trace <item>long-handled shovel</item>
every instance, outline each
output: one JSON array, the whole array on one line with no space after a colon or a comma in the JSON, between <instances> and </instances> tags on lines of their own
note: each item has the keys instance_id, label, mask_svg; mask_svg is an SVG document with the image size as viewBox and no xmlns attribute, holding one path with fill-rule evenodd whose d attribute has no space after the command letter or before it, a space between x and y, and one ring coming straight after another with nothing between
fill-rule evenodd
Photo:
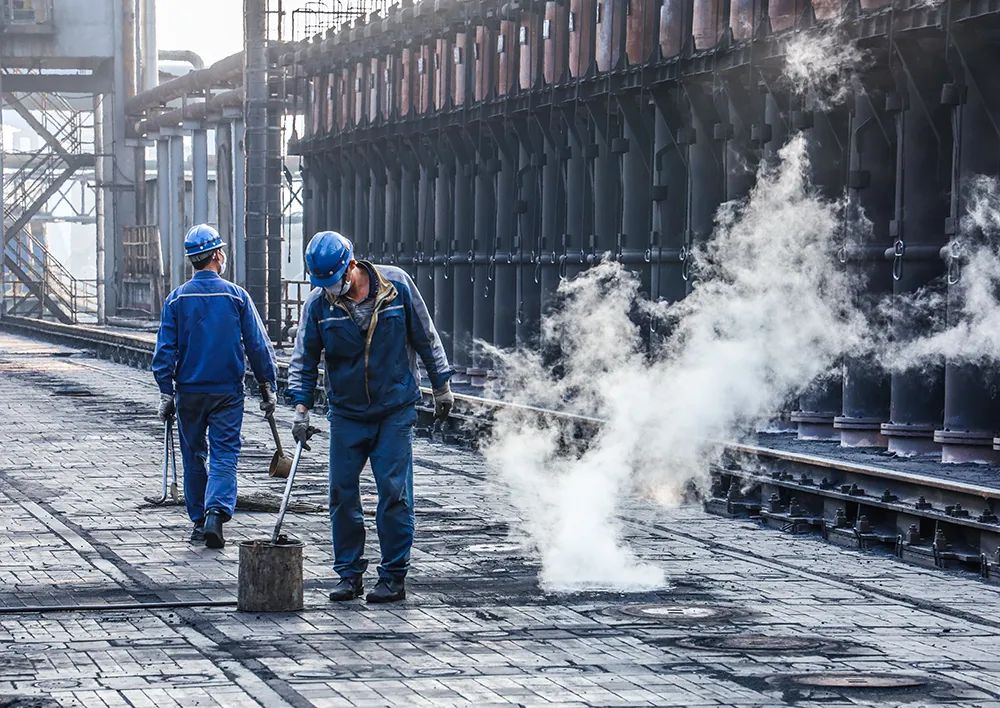
<instances>
[{"instance_id":1,"label":"long-handled shovel","mask_svg":"<svg viewBox=\"0 0 1000 708\"><path fill-rule=\"evenodd\" d=\"M288 477L292 466L292 460L286 457L283 448L272 411L266 415L273 437L276 447L276 451L272 457L269 467L269 476L283 479Z\"/></svg>"},{"instance_id":2,"label":"long-handled shovel","mask_svg":"<svg viewBox=\"0 0 1000 708\"><path fill-rule=\"evenodd\" d=\"M279 544L279 538L281 538L281 527L290 502L292 488L297 469L305 443L304 441L299 441L296 446L295 452L287 478L285 489L272 535L271 544ZM315 428L309 428L309 438L319 430Z\"/></svg>"},{"instance_id":3,"label":"long-handled shovel","mask_svg":"<svg viewBox=\"0 0 1000 708\"><path fill-rule=\"evenodd\" d=\"M155 505L163 505L169 496L174 503L179 503L179 497L176 460L176 452L172 432L173 417L168 417L164 423L164 438L162 488L161 498L146 497L147 501ZM172 477L169 475L172 469Z\"/></svg>"}]
</instances>

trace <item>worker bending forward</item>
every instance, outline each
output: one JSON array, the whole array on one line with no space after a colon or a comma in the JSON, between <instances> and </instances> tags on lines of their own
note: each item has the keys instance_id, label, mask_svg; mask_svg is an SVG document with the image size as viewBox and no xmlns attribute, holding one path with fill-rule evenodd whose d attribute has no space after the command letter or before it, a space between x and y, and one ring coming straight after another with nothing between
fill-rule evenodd
<instances>
[{"instance_id":1,"label":"worker bending forward","mask_svg":"<svg viewBox=\"0 0 1000 708\"><path fill-rule=\"evenodd\" d=\"M169 294L164 304L152 368L161 393L159 414L162 421L177 415L184 470L184 496L189 517L194 524L191 543L203 543L211 549L225 546L222 526L234 513L237 494L237 467L240 451L244 404L244 381L247 357L261 391L261 411L272 413L276 402L276 366L273 348L250 296L245 290L221 277L227 267L223 241L217 231L206 224L191 228L185 238L185 251L195 271L191 279Z\"/></svg>"},{"instance_id":2,"label":"worker bending forward","mask_svg":"<svg viewBox=\"0 0 1000 708\"><path fill-rule=\"evenodd\" d=\"M454 400L448 380L453 373L426 306L410 277L402 269L354 260L353 244L341 234L329 231L316 234L307 246L305 257L313 289L303 309L289 371L288 397L297 406L293 432L296 441L305 441L309 434L309 410L313 406L319 360L325 352L325 384L330 424L330 509L335 570L341 579L329 598L333 601L352 600L363 593L365 531L358 479L367 460L371 462L378 493L376 523L381 551L378 583L365 599L372 604L405 599L404 579L408 569L414 530L412 430L416 417L415 405L420 399L415 354L422 359L433 386L436 416L446 418Z\"/></svg>"}]
</instances>

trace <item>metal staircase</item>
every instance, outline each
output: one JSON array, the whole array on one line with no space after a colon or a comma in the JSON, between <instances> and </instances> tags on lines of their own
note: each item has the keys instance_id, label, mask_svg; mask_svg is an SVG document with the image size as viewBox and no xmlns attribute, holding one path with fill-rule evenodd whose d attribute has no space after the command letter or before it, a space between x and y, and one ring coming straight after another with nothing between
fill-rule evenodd
<instances>
[{"instance_id":1,"label":"metal staircase","mask_svg":"<svg viewBox=\"0 0 1000 708\"><path fill-rule=\"evenodd\" d=\"M29 230L31 220L78 169L94 164L92 127L86 124L80 111L56 94L29 94L20 96L4 93L4 103L20 115L38 135L44 139L48 148L29 155L16 172L5 177L3 197L3 258L7 273L14 278L3 283L5 314L51 316L64 323L74 323L97 315L96 282L75 278Z\"/></svg>"}]
</instances>

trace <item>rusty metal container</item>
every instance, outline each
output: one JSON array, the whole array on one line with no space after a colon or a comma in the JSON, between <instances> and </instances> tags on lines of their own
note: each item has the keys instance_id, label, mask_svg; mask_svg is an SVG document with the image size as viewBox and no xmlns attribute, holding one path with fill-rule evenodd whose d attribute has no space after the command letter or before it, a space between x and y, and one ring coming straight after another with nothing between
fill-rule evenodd
<instances>
[{"instance_id":1,"label":"rusty metal container","mask_svg":"<svg viewBox=\"0 0 1000 708\"><path fill-rule=\"evenodd\" d=\"M693 0L664 0L660 10L659 35L660 50L663 58L670 58L679 55L683 50L690 37L692 24L691 14Z\"/></svg>"},{"instance_id":2,"label":"rusty metal container","mask_svg":"<svg viewBox=\"0 0 1000 708\"><path fill-rule=\"evenodd\" d=\"M319 75L312 77L312 104L311 127L312 135L318 135L325 132L324 112L328 100L327 95L327 75Z\"/></svg>"},{"instance_id":3,"label":"rusty metal container","mask_svg":"<svg viewBox=\"0 0 1000 708\"><path fill-rule=\"evenodd\" d=\"M395 75L397 72L397 57L393 54L388 54L383 58L380 76L380 88L379 109L381 117L385 120L388 120L394 116L395 102L398 94L396 84Z\"/></svg>"},{"instance_id":4,"label":"rusty metal container","mask_svg":"<svg viewBox=\"0 0 1000 708\"><path fill-rule=\"evenodd\" d=\"M338 76L337 72L332 72L326 75L325 88L325 103L322 117L324 133L331 133L335 131L337 126L337 113L336 115L338 94L336 92L337 88Z\"/></svg>"},{"instance_id":5,"label":"rusty metal container","mask_svg":"<svg viewBox=\"0 0 1000 708\"><path fill-rule=\"evenodd\" d=\"M432 92L433 86L433 63L434 49L431 44L425 44L420 47L417 59L416 78L418 90L417 99L417 112L423 114L428 113L432 105L433 96Z\"/></svg>"},{"instance_id":6,"label":"rusty metal container","mask_svg":"<svg viewBox=\"0 0 1000 708\"><path fill-rule=\"evenodd\" d=\"M595 6L596 62L598 71L606 72L616 67L620 61L623 53L626 3L612 0L598 0Z\"/></svg>"},{"instance_id":7,"label":"rusty metal container","mask_svg":"<svg viewBox=\"0 0 1000 708\"><path fill-rule=\"evenodd\" d=\"M648 62L652 57L656 45L658 29L656 9L658 5L658 0L631 0L627 5L628 11L625 19L626 31L625 43L627 60L632 66Z\"/></svg>"},{"instance_id":8,"label":"rusty metal container","mask_svg":"<svg viewBox=\"0 0 1000 708\"><path fill-rule=\"evenodd\" d=\"M453 64L451 54L452 43L450 38L443 37L436 40L432 58L434 106L435 110L442 110L447 107L451 89L451 80L453 72Z\"/></svg>"},{"instance_id":9,"label":"rusty metal container","mask_svg":"<svg viewBox=\"0 0 1000 708\"><path fill-rule=\"evenodd\" d=\"M543 57L543 79L546 84L551 85L561 81L567 69L568 35L568 23L569 9L559 2L548 1L545 8L545 16L542 27Z\"/></svg>"},{"instance_id":10,"label":"rusty metal container","mask_svg":"<svg viewBox=\"0 0 1000 708\"><path fill-rule=\"evenodd\" d=\"M692 33L696 50L710 49L718 44L724 34L729 18L728 12L724 12L725 4L723 0L693 0L692 21ZM786 0L777 0L779 3Z\"/></svg>"},{"instance_id":11,"label":"rusty metal container","mask_svg":"<svg viewBox=\"0 0 1000 708\"><path fill-rule=\"evenodd\" d=\"M829 20L834 19L840 15L843 7L843 0L813 0L812 3L814 13L816 20ZM864 2L861 6L864 7Z\"/></svg>"},{"instance_id":12,"label":"rusty metal container","mask_svg":"<svg viewBox=\"0 0 1000 708\"><path fill-rule=\"evenodd\" d=\"M515 22L508 20L502 20L496 43L497 65L497 92L500 96L509 94L515 85L515 73L517 64L515 52L516 42L517 26Z\"/></svg>"},{"instance_id":13,"label":"rusty metal container","mask_svg":"<svg viewBox=\"0 0 1000 708\"><path fill-rule=\"evenodd\" d=\"M805 0L769 0L768 11L772 32L778 32L793 28L797 24L803 13L805 8Z\"/></svg>"},{"instance_id":14,"label":"rusty metal container","mask_svg":"<svg viewBox=\"0 0 1000 708\"><path fill-rule=\"evenodd\" d=\"M543 53L541 42L541 18L538 13L529 7L522 14L518 29L519 71L518 85L523 90L535 87L540 80L539 71Z\"/></svg>"},{"instance_id":15,"label":"rusty metal container","mask_svg":"<svg viewBox=\"0 0 1000 708\"><path fill-rule=\"evenodd\" d=\"M464 105L467 99L469 67L469 55L470 35L465 32L457 32L455 37L449 64L451 69L452 104L456 106Z\"/></svg>"},{"instance_id":16,"label":"rusty metal container","mask_svg":"<svg viewBox=\"0 0 1000 708\"><path fill-rule=\"evenodd\" d=\"M415 53L409 48L403 48L401 54L399 73L399 88L398 92L399 100L399 116L408 116L413 106L414 84Z\"/></svg>"},{"instance_id":17,"label":"rusty metal container","mask_svg":"<svg viewBox=\"0 0 1000 708\"><path fill-rule=\"evenodd\" d=\"M353 108L353 119L354 125L363 125L367 122L368 94L368 64L366 60L355 63L352 80L353 94L352 100Z\"/></svg>"},{"instance_id":18,"label":"rusty metal container","mask_svg":"<svg viewBox=\"0 0 1000 708\"><path fill-rule=\"evenodd\" d=\"M594 60L595 33L595 0L570 0L570 6L567 21L569 52L569 72L571 77L578 78L586 75L590 69Z\"/></svg>"},{"instance_id":19,"label":"rusty metal container","mask_svg":"<svg viewBox=\"0 0 1000 708\"><path fill-rule=\"evenodd\" d=\"M739 41L751 39L757 26L761 11L760 0L731 0L730 11L730 19L729 23L732 30L734 40Z\"/></svg>"},{"instance_id":20,"label":"rusty metal container","mask_svg":"<svg viewBox=\"0 0 1000 708\"><path fill-rule=\"evenodd\" d=\"M380 108L384 84L381 80L381 70L382 62L379 57L372 57L369 61L366 79L368 91L368 123L375 123L380 115Z\"/></svg>"},{"instance_id":21,"label":"rusty metal container","mask_svg":"<svg viewBox=\"0 0 1000 708\"><path fill-rule=\"evenodd\" d=\"M495 32L488 26L482 25L476 27L475 41L472 46L472 60L474 64L474 100L478 102L486 99L492 91L494 86L494 69L497 56L495 45Z\"/></svg>"},{"instance_id":22,"label":"rusty metal container","mask_svg":"<svg viewBox=\"0 0 1000 708\"><path fill-rule=\"evenodd\" d=\"M338 107L338 128L343 131L348 125L348 120L351 113L351 105L350 77L351 71L347 68L343 68L338 72L337 85L337 93L334 99Z\"/></svg>"}]
</instances>

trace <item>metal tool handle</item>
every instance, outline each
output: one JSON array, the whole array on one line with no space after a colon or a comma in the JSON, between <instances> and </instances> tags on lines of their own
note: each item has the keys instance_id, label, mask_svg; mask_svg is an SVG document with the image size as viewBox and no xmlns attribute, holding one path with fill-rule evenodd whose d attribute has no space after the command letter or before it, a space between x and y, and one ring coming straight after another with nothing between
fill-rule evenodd
<instances>
[{"instance_id":1,"label":"metal tool handle","mask_svg":"<svg viewBox=\"0 0 1000 708\"><path fill-rule=\"evenodd\" d=\"M277 544L280 534L281 528L290 500L292 487L303 448L304 443L300 440L296 446L294 456L289 474L286 482L285 489L278 515L272 535L272 544Z\"/></svg>"},{"instance_id":2,"label":"metal tool handle","mask_svg":"<svg viewBox=\"0 0 1000 708\"><path fill-rule=\"evenodd\" d=\"M162 504L166 501L168 494L168 482L170 455L171 429L170 417L168 417L164 422L163 453L162 495L160 499L155 504Z\"/></svg>"},{"instance_id":3,"label":"metal tool handle","mask_svg":"<svg viewBox=\"0 0 1000 708\"><path fill-rule=\"evenodd\" d=\"M269 424L279 457L284 457L284 453L277 428L273 413L273 411L266 415L266 418Z\"/></svg>"},{"instance_id":4,"label":"metal tool handle","mask_svg":"<svg viewBox=\"0 0 1000 708\"><path fill-rule=\"evenodd\" d=\"M173 423L176 418L170 417L166 424L169 447L172 476L170 488L170 495L174 502L179 502L178 478L176 456L176 447L172 431Z\"/></svg>"}]
</instances>

